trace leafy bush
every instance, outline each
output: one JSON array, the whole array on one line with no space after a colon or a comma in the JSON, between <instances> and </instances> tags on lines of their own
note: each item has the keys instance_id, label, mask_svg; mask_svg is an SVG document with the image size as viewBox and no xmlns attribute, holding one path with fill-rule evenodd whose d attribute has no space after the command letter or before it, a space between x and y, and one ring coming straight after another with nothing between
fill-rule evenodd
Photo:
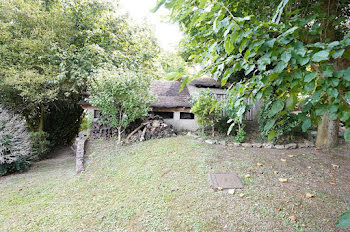
<instances>
[{"instance_id":1,"label":"leafy bush","mask_svg":"<svg viewBox=\"0 0 350 232\"><path fill-rule=\"evenodd\" d=\"M32 143L33 143L31 160L38 160L44 158L48 153L50 151L51 145L50 141L47 140L48 136L48 133L42 132L32 132L31 135Z\"/></svg>"},{"instance_id":2,"label":"leafy bush","mask_svg":"<svg viewBox=\"0 0 350 232\"><path fill-rule=\"evenodd\" d=\"M92 128L92 120L90 116L89 115L85 115L82 120L81 124L80 125L80 129L79 129L80 131L89 130Z\"/></svg>"},{"instance_id":3,"label":"leafy bush","mask_svg":"<svg viewBox=\"0 0 350 232\"><path fill-rule=\"evenodd\" d=\"M144 74L128 70L117 69L119 70L101 70L97 75L96 80L91 85L89 102L93 105L100 108L103 117L100 121L117 129L118 133L118 142L121 142L121 136L129 124L137 119L148 115L151 103L154 99L150 92L150 77Z\"/></svg>"},{"instance_id":4,"label":"leafy bush","mask_svg":"<svg viewBox=\"0 0 350 232\"><path fill-rule=\"evenodd\" d=\"M192 107L191 112L195 114L196 115L196 119L197 121L203 128L209 126L212 128L212 133L214 136L215 124L218 122L222 115L223 110L222 109L222 102L217 100L217 96L208 89L206 90L201 90L192 100Z\"/></svg>"},{"instance_id":5,"label":"leafy bush","mask_svg":"<svg viewBox=\"0 0 350 232\"><path fill-rule=\"evenodd\" d=\"M78 134L82 118L83 110L77 103L82 98L77 94L71 94L70 96L65 98L61 97L61 99L56 101L49 106L49 113L46 114L45 121L44 130L48 135L47 139L50 143L51 147L70 144Z\"/></svg>"},{"instance_id":6,"label":"leafy bush","mask_svg":"<svg viewBox=\"0 0 350 232\"><path fill-rule=\"evenodd\" d=\"M0 176L9 173L26 169L30 165L26 160L31 157L32 148L32 144L30 134L27 130L26 123L17 116L0 106Z\"/></svg>"},{"instance_id":7,"label":"leafy bush","mask_svg":"<svg viewBox=\"0 0 350 232\"><path fill-rule=\"evenodd\" d=\"M244 129L245 125L243 123L239 128L235 137L234 136L234 141L240 143L242 143L244 141L246 133Z\"/></svg>"},{"instance_id":8,"label":"leafy bush","mask_svg":"<svg viewBox=\"0 0 350 232\"><path fill-rule=\"evenodd\" d=\"M277 141L280 140L281 136L291 136L298 135L302 133L301 125L302 123L296 114L289 112L280 116L279 117L280 122L274 125L269 122L276 120L270 116L271 109L272 111L273 104L270 103L275 100L268 100L263 102L263 104L258 114L259 130L262 136L267 137L273 138L273 141ZM273 136L271 135L273 132Z\"/></svg>"}]
</instances>

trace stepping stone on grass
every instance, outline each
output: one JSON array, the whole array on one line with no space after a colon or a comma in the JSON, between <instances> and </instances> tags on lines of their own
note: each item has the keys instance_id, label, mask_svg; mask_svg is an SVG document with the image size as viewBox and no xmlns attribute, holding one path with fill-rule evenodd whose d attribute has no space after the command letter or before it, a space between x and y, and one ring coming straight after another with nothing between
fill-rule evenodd
<instances>
[{"instance_id":1,"label":"stepping stone on grass","mask_svg":"<svg viewBox=\"0 0 350 232\"><path fill-rule=\"evenodd\" d=\"M211 186L214 190L218 190L237 189L243 189L244 186L243 185L240 178L236 173L232 172L230 173L209 173L209 181Z\"/></svg>"}]
</instances>

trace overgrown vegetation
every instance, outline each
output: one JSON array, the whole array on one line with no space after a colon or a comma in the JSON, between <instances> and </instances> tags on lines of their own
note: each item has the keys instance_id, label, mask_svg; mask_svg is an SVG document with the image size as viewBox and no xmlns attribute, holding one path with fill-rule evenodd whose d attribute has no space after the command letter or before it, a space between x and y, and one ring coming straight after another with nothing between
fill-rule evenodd
<instances>
[{"instance_id":1,"label":"overgrown vegetation","mask_svg":"<svg viewBox=\"0 0 350 232\"><path fill-rule=\"evenodd\" d=\"M103 118L99 120L104 124L107 124L118 129L118 140L120 143L122 134L130 123L142 117L147 116L150 109L150 105L154 99L150 93L149 86L150 88L150 77L146 76L143 73L137 72L118 70L107 71L102 69L97 75L94 82L91 85L89 102L93 105L100 108Z\"/></svg>"},{"instance_id":2,"label":"overgrown vegetation","mask_svg":"<svg viewBox=\"0 0 350 232\"><path fill-rule=\"evenodd\" d=\"M34 151L38 156L44 156L48 149L63 144L70 144L79 131L83 111L78 103L86 92L95 75L95 71L103 68L112 69L136 70L147 75L154 74L155 69L153 62L158 53L159 49L151 32L146 26L137 26L130 24L128 18L118 13L116 8L107 1L89 0L66 1L36 0L5 0L0 2L0 103L24 117L36 143Z\"/></svg>"},{"instance_id":3,"label":"overgrown vegetation","mask_svg":"<svg viewBox=\"0 0 350 232\"><path fill-rule=\"evenodd\" d=\"M0 104L0 176L17 171L22 171L26 169L29 165L27 161L32 155L32 142L30 137L30 133L27 129L25 122L17 115L10 112L2 106Z\"/></svg>"},{"instance_id":4,"label":"overgrown vegetation","mask_svg":"<svg viewBox=\"0 0 350 232\"><path fill-rule=\"evenodd\" d=\"M201 125L203 133L206 127L211 127L212 135L213 137L215 130L215 126L218 122L222 116L223 110L222 106L222 102L218 100L215 94L213 93L208 89L204 90L201 90L198 94L193 97L192 102L192 107L191 112L195 114L196 121Z\"/></svg>"},{"instance_id":5,"label":"overgrown vegetation","mask_svg":"<svg viewBox=\"0 0 350 232\"><path fill-rule=\"evenodd\" d=\"M215 79L220 80L224 84L233 76L243 72L245 76L231 90L232 94L239 102L249 98L255 101L262 99L276 99L271 103L273 107L268 121L272 128L282 122L281 116L288 114L297 105L302 106L302 112L296 116L302 121L302 131L306 131L313 125L318 125L317 147L330 147L336 145L338 141L338 130L340 121L346 125L345 139L350 140L350 62L349 5L347 0L331 1L327 0L317 1L292 0L248 1L243 0L235 1L226 0L208 1L199 1L159 0L156 9L163 5L171 9L171 19L180 23L187 36L182 44L187 58L192 62L198 62L202 64L204 73L210 71ZM270 134L270 140L279 132L271 129ZM238 112L242 110L245 106L240 104Z\"/></svg>"},{"instance_id":6,"label":"overgrown vegetation","mask_svg":"<svg viewBox=\"0 0 350 232\"><path fill-rule=\"evenodd\" d=\"M259 132L260 130L261 135L271 140L278 141L281 136L288 137L299 136L303 134L301 127L302 122L298 116L294 113L289 112L285 114L280 116L279 123L276 124L274 119L271 120L271 116L273 113L273 107L276 108L276 103L272 104L270 103L275 102L279 102L273 99L265 100L258 114Z\"/></svg>"}]
</instances>

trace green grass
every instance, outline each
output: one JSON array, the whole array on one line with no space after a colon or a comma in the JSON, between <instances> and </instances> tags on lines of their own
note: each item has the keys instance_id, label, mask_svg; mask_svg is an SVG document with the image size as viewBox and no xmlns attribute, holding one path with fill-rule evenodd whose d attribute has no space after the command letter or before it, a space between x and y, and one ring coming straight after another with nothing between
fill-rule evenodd
<instances>
[{"instance_id":1,"label":"green grass","mask_svg":"<svg viewBox=\"0 0 350 232\"><path fill-rule=\"evenodd\" d=\"M0 178L0 231L338 231L335 225L337 217L349 206L349 179L350 156L342 156L338 160L324 154L314 154L312 150L304 150L283 152L274 150L231 148L200 143L189 137L179 137L149 141L119 148L113 142L97 141L91 143L86 170L78 176L74 173L74 157L64 154L55 158L36 163L28 172ZM242 178L246 189L237 192L246 194L243 198L220 191L214 191L209 187L208 172L225 172L234 171L240 175L251 174L251 178ZM337 186L328 185L330 172L337 176ZM305 192L315 193L316 197L312 199L305 199ZM337 163L341 166L339 170L330 170L331 163ZM278 182L279 177L289 178L289 183L283 184ZM297 222L293 223L287 219L292 215L297 216ZM256 167L257 162L264 163L263 167ZM295 154L295 158L288 158L287 154ZM281 157L288 159L286 163L280 161ZM273 170L278 170L280 174L274 175ZM313 169L306 169L311 164Z\"/></svg>"}]
</instances>

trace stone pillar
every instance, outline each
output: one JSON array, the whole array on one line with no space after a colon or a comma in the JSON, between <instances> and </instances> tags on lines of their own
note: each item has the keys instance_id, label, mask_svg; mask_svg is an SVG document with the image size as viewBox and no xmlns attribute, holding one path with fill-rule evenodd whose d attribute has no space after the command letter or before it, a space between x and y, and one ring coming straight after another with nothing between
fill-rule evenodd
<instances>
[{"instance_id":1,"label":"stone pillar","mask_svg":"<svg viewBox=\"0 0 350 232\"><path fill-rule=\"evenodd\" d=\"M76 172L79 173L83 171L84 171L84 164L85 146L86 142L88 138L87 131L83 131L79 133L79 137L76 140Z\"/></svg>"}]
</instances>

